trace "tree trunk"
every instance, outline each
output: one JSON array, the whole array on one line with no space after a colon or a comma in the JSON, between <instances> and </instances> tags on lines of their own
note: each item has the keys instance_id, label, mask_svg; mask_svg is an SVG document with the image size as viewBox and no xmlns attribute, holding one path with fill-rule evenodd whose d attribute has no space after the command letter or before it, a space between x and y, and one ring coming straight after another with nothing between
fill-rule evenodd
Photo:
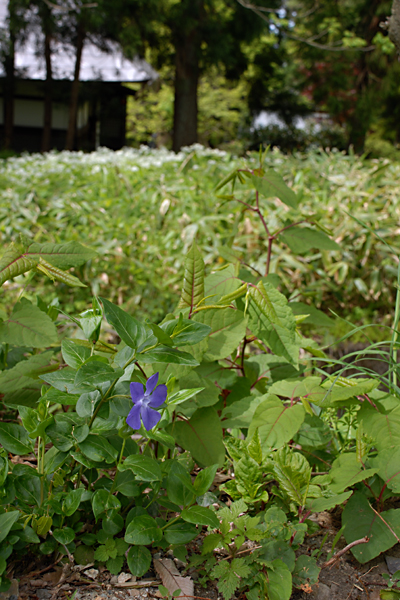
<instances>
[{"instance_id":1,"label":"tree trunk","mask_svg":"<svg viewBox=\"0 0 400 600\"><path fill-rule=\"evenodd\" d=\"M83 26L79 23L77 34L76 54L74 78L72 84L69 111L69 119L66 140L66 150L73 150L75 139L77 114L78 110L79 86L79 79L83 46L85 38L85 32Z\"/></svg>"},{"instance_id":2,"label":"tree trunk","mask_svg":"<svg viewBox=\"0 0 400 600\"><path fill-rule=\"evenodd\" d=\"M4 149L11 149L12 145L14 122L14 99L15 77L15 36L10 30L10 39L9 52L5 58L5 70L6 74L5 83L4 106Z\"/></svg>"},{"instance_id":3,"label":"tree trunk","mask_svg":"<svg viewBox=\"0 0 400 600\"><path fill-rule=\"evenodd\" d=\"M397 52L400 58L400 0L393 0L392 10L392 14L389 20L389 36L391 40L396 47Z\"/></svg>"},{"instance_id":4,"label":"tree trunk","mask_svg":"<svg viewBox=\"0 0 400 600\"><path fill-rule=\"evenodd\" d=\"M45 45L44 49L45 51L46 73L45 91L44 100L44 122L41 148L43 153L51 150L51 139L52 117L52 87L53 83L52 76L51 51L51 35L46 32L45 39Z\"/></svg>"},{"instance_id":5,"label":"tree trunk","mask_svg":"<svg viewBox=\"0 0 400 600\"><path fill-rule=\"evenodd\" d=\"M195 31L191 31L174 44L176 53L175 64L176 69L175 74L174 122L173 131L173 151L178 152L182 146L190 145L197 142L197 133L198 107L197 98L199 74L199 59L200 45Z\"/></svg>"}]
</instances>

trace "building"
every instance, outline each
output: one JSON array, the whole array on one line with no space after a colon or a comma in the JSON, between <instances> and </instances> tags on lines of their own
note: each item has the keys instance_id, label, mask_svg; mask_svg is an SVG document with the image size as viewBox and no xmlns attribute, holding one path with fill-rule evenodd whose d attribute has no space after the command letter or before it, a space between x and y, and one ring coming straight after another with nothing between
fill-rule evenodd
<instances>
[{"instance_id":1,"label":"building","mask_svg":"<svg viewBox=\"0 0 400 600\"><path fill-rule=\"evenodd\" d=\"M89 151L99 146L106 146L112 149L118 149L125 145L126 115L126 105L127 95L134 93L125 84L136 82L144 84L154 81L158 76L152 67L145 61L139 58L130 60L123 56L120 46L114 42L107 42L107 50L99 48L88 39L83 46L80 77L79 99L75 148ZM40 151L44 124L44 105L46 70L44 53L37 50L45 45L40 43L41 30L32 30L28 34L24 42L17 44L15 51L14 120L12 149L16 151ZM52 41L52 108L51 147L62 150L65 146L69 114L69 102L75 65L75 48L60 41ZM3 146L4 134L4 97L6 85L6 78L4 66L0 64L0 146ZM0 0L0 29L6 32L7 0Z\"/></svg>"}]
</instances>

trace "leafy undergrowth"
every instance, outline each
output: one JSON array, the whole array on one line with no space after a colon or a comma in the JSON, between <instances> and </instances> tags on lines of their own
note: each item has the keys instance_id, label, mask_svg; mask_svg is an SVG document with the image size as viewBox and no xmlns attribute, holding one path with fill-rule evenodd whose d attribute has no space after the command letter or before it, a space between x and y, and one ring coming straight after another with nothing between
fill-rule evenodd
<instances>
[{"instance_id":1,"label":"leafy undergrowth","mask_svg":"<svg viewBox=\"0 0 400 600\"><path fill-rule=\"evenodd\" d=\"M216 197L215 186L234 168L256 167L258 158L252 154L241 160L223 152L195 146L176 154L164 150L128 149L115 152L104 149L88 154L66 152L24 156L3 161L0 171L0 229L3 242L15 241L20 233L37 242L82 240L98 253L76 273L91 287L93 294L102 294L142 316L160 320L172 309L179 289L184 257L195 238L203 249L207 268L233 259L229 249L233 248L240 260L264 275L268 241L259 220L241 204ZM393 281L397 270L400 164L386 160L368 160L335 152L314 151L304 155L286 156L272 150L265 158L265 166L274 168L296 192L303 217L317 220L340 246L334 251L315 237L303 244L302 233L296 227L281 233L272 250L270 272L279 276L282 290L302 302L312 301L327 314L331 308L342 316L350 314L353 322L379 322L389 314L394 301ZM276 199L262 205L273 233L297 216ZM56 291L66 311L83 310L87 301L85 292L77 290L74 294L60 285ZM55 297L51 288L37 284L35 290L40 291L48 302ZM246 191L237 197L245 201Z\"/></svg>"},{"instance_id":2,"label":"leafy undergrowth","mask_svg":"<svg viewBox=\"0 0 400 600\"><path fill-rule=\"evenodd\" d=\"M340 563L348 552L363 566L394 547L400 540L400 410L397 365L400 289L395 302L393 323L384 342L369 343L368 352L386 366L379 372L353 361L351 374L345 359L333 361L310 333L328 318L313 305L293 301L282 280L272 268L282 242L299 251L290 260L300 262L304 248L323 248L325 258L342 250L323 224L325 213L308 213L307 204L260 155L258 163L235 169L219 183L218 198L241 208L260 224L267 250L258 269L244 261L238 249L239 226L234 245L217 250L227 260L206 272L207 244L201 250L194 242L186 252L180 296L176 294L174 308L161 319L135 317L105 296L94 296L90 308L69 316L63 307L28 292L20 286L42 275L66 289L82 290L82 282L67 269L78 270L95 258L94 251L76 241L60 243L21 240L8 246L0 261L0 283L9 291L16 284L20 296L11 310L7 301L0 327L1 355L0 393L4 409L0 430L0 592L8 589L13 574L18 576L29 555L41 566L45 558L62 569L52 597L63 591L66 580L86 581L102 571L116 578L127 572L129 581L157 573L159 597L194 596L193 573L199 586L215 582L220 598L245 597L249 600L289 600L293 594L308 593L319 583L321 570ZM318 520L334 511L340 512L340 524L325 558L327 535L315 549L310 541L320 534ZM396 571L381 594L382 599L400 597Z\"/></svg>"}]
</instances>

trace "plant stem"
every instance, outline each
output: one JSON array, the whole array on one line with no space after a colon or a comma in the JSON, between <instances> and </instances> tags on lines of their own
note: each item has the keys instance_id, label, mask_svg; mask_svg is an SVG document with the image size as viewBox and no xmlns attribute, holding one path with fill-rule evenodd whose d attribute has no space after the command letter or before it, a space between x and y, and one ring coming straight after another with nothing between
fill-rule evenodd
<instances>
[{"instance_id":1,"label":"plant stem","mask_svg":"<svg viewBox=\"0 0 400 600\"><path fill-rule=\"evenodd\" d=\"M118 469L118 468L121 463L123 456L124 448L125 450L126 439L123 439L123 441L120 454L119 457L116 467L116 472L112 486L109 493L109 496L111 496L114 491L117 479Z\"/></svg>"}]
</instances>

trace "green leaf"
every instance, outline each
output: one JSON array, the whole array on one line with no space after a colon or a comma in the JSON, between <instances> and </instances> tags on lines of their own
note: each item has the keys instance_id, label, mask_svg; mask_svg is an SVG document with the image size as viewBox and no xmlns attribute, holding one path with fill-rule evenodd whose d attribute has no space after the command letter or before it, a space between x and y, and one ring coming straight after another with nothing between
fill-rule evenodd
<instances>
[{"instance_id":1,"label":"green leaf","mask_svg":"<svg viewBox=\"0 0 400 600\"><path fill-rule=\"evenodd\" d=\"M82 365L91 355L91 350L81 345L76 343L72 340L63 339L61 346L62 354L64 360L67 365L75 369L79 369Z\"/></svg>"},{"instance_id":2,"label":"green leaf","mask_svg":"<svg viewBox=\"0 0 400 600\"><path fill-rule=\"evenodd\" d=\"M374 440L374 444L379 452L389 448L394 449L400 446L400 404L386 414L382 413L370 406L363 403L357 417L360 423L362 419L365 434L366 434Z\"/></svg>"},{"instance_id":3,"label":"green leaf","mask_svg":"<svg viewBox=\"0 0 400 600\"><path fill-rule=\"evenodd\" d=\"M30 439L28 434L22 426L11 423L0 423L0 444L4 447L7 452L11 452L12 454L23 455L30 454L33 449L33 440Z\"/></svg>"},{"instance_id":4,"label":"green leaf","mask_svg":"<svg viewBox=\"0 0 400 600\"><path fill-rule=\"evenodd\" d=\"M69 492L64 500L62 509L64 514L67 516L70 516L74 514L80 505L82 496L85 488L77 488Z\"/></svg>"},{"instance_id":5,"label":"green leaf","mask_svg":"<svg viewBox=\"0 0 400 600\"><path fill-rule=\"evenodd\" d=\"M4 394L16 391L26 387L32 386L33 380L38 378L42 374L50 369L54 370L54 366L50 366L50 360L53 355L53 351L48 351L41 354L38 354L31 356L26 360L22 360L13 367L1 372L0 377L0 392Z\"/></svg>"},{"instance_id":6,"label":"green leaf","mask_svg":"<svg viewBox=\"0 0 400 600\"><path fill-rule=\"evenodd\" d=\"M74 394L76 389L75 382L76 371L69 367L67 367L51 373L46 373L39 378L52 386L58 390L62 392L70 394ZM82 392L87 390L82 389ZM64 400L63 404L67 403Z\"/></svg>"},{"instance_id":7,"label":"green leaf","mask_svg":"<svg viewBox=\"0 0 400 600\"><path fill-rule=\"evenodd\" d=\"M273 466L273 470L274 476L278 482L281 489L283 489L294 503L301 507L305 504L305 497L311 476L311 468L308 462L304 456L298 452L294 452L285 446L274 455Z\"/></svg>"},{"instance_id":8,"label":"green leaf","mask_svg":"<svg viewBox=\"0 0 400 600\"><path fill-rule=\"evenodd\" d=\"M193 345L199 343L205 339L212 330L209 326L202 323L187 319L183 319L178 321L175 321L177 324L171 335L174 346Z\"/></svg>"},{"instance_id":9,"label":"green leaf","mask_svg":"<svg viewBox=\"0 0 400 600\"><path fill-rule=\"evenodd\" d=\"M340 246L333 240L329 238L326 234L321 231L307 227L301 227L293 226L279 234L279 239L286 243L295 254L303 254L314 248L322 250L331 250L335 251L340 250Z\"/></svg>"},{"instance_id":10,"label":"green leaf","mask_svg":"<svg viewBox=\"0 0 400 600\"><path fill-rule=\"evenodd\" d=\"M381 553L386 551L395 545L398 541L392 531L400 538L400 509L391 509L380 513L380 518L372 509L365 495L356 491L348 501L344 509L342 516L342 524L345 526L343 534L347 544L367 536L370 542L354 546L351 550L357 561L363 564L373 559Z\"/></svg>"},{"instance_id":11,"label":"green leaf","mask_svg":"<svg viewBox=\"0 0 400 600\"><path fill-rule=\"evenodd\" d=\"M296 209L298 201L296 195L286 184L281 176L273 170L269 168L262 177L255 175L250 175L250 178L255 188L260 194L262 196L266 198L277 197L289 207Z\"/></svg>"},{"instance_id":12,"label":"green leaf","mask_svg":"<svg viewBox=\"0 0 400 600\"><path fill-rule=\"evenodd\" d=\"M169 426L167 430L175 439L178 445L189 451L198 464L203 467L209 466L217 464L223 467L225 452L222 440L223 435L221 422L216 411L213 407L205 407L196 411L188 421L179 421Z\"/></svg>"},{"instance_id":13,"label":"green leaf","mask_svg":"<svg viewBox=\"0 0 400 600\"><path fill-rule=\"evenodd\" d=\"M0 323L0 339L3 343L7 343L12 345L39 348L50 346L58 342L57 330L51 318L36 306L27 302L18 304L9 318Z\"/></svg>"},{"instance_id":14,"label":"green leaf","mask_svg":"<svg viewBox=\"0 0 400 600\"><path fill-rule=\"evenodd\" d=\"M235 267L232 265L227 265L226 267L212 273L205 278L205 296L208 297L213 296L209 299L213 305L220 301L222 297L234 294L242 285L242 281L236 276Z\"/></svg>"},{"instance_id":15,"label":"green leaf","mask_svg":"<svg viewBox=\"0 0 400 600\"><path fill-rule=\"evenodd\" d=\"M55 267L61 269L67 269L73 267L79 267L96 256L96 252L75 241L59 244L47 243L32 243L25 254L27 258L38 261L40 256Z\"/></svg>"},{"instance_id":16,"label":"green leaf","mask_svg":"<svg viewBox=\"0 0 400 600\"><path fill-rule=\"evenodd\" d=\"M330 406L335 407L336 403L343 402L361 395L371 392L379 386L379 381L374 379L352 378L346 378L342 377L336 378L332 376L330 378L324 381L323 386L327 391L323 399L316 398L312 401L319 406L326 407Z\"/></svg>"},{"instance_id":17,"label":"green leaf","mask_svg":"<svg viewBox=\"0 0 400 600\"><path fill-rule=\"evenodd\" d=\"M163 535L162 531L153 517L149 515L139 515L141 516L134 517L127 527L124 539L127 543L141 546L150 544L161 540Z\"/></svg>"},{"instance_id":18,"label":"green leaf","mask_svg":"<svg viewBox=\"0 0 400 600\"><path fill-rule=\"evenodd\" d=\"M221 546L224 539L224 537L222 534L212 533L203 538L203 543L201 549L201 553L203 554L207 554L211 552L216 548Z\"/></svg>"},{"instance_id":19,"label":"green leaf","mask_svg":"<svg viewBox=\"0 0 400 600\"><path fill-rule=\"evenodd\" d=\"M98 489L94 494L92 498L92 507L95 518L97 521L98 516L105 512L111 510L115 510L120 511L121 507L121 503L116 496L110 495L109 491L105 489Z\"/></svg>"},{"instance_id":20,"label":"green leaf","mask_svg":"<svg viewBox=\"0 0 400 600\"><path fill-rule=\"evenodd\" d=\"M350 491L339 494L336 494L332 496L327 497L311 498L307 499L306 504L307 510L317 513L329 510L333 508L338 505L343 505L348 498L352 495L353 491Z\"/></svg>"},{"instance_id":21,"label":"green leaf","mask_svg":"<svg viewBox=\"0 0 400 600\"><path fill-rule=\"evenodd\" d=\"M361 481L366 480L374 475L378 470L378 468L365 469L361 463L357 461L356 453L342 453L333 463L330 472L331 481L329 488L333 493L337 494L343 492L348 487L350 487Z\"/></svg>"},{"instance_id":22,"label":"green leaf","mask_svg":"<svg viewBox=\"0 0 400 600\"><path fill-rule=\"evenodd\" d=\"M123 472L118 471L116 476L115 491L119 492L125 496L132 498L140 495L140 489L137 483L134 475L130 469Z\"/></svg>"},{"instance_id":23,"label":"green leaf","mask_svg":"<svg viewBox=\"0 0 400 600\"><path fill-rule=\"evenodd\" d=\"M109 558L109 554L105 545L100 545L96 550L94 554L95 561L96 560L97 560L101 562L105 562Z\"/></svg>"},{"instance_id":24,"label":"green leaf","mask_svg":"<svg viewBox=\"0 0 400 600\"><path fill-rule=\"evenodd\" d=\"M13 242L7 248L4 254L0 260L0 287L6 281L26 272L32 269L38 263L39 257L27 256L24 249Z\"/></svg>"},{"instance_id":25,"label":"green leaf","mask_svg":"<svg viewBox=\"0 0 400 600\"><path fill-rule=\"evenodd\" d=\"M249 566L245 564L244 560L239 558L235 558L230 563L226 561L221 561L215 566L211 572L212 577L218 580L218 589L223 595L225 600L229 600L232 596L237 588L239 587L241 578L249 576L251 570Z\"/></svg>"},{"instance_id":26,"label":"green leaf","mask_svg":"<svg viewBox=\"0 0 400 600\"><path fill-rule=\"evenodd\" d=\"M106 563L106 566L109 572L113 575L118 575L121 571L125 560L125 556L117 556L114 558L109 558Z\"/></svg>"},{"instance_id":27,"label":"green leaf","mask_svg":"<svg viewBox=\"0 0 400 600\"><path fill-rule=\"evenodd\" d=\"M79 279L67 272L55 267L51 264L46 261L41 257L39 257L39 261L36 266L36 270L44 274L54 282L55 280L71 287L87 287Z\"/></svg>"},{"instance_id":28,"label":"green leaf","mask_svg":"<svg viewBox=\"0 0 400 600\"><path fill-rule=\"evenodd\" d=\"M101 395L99 391L95 389L95 391L85 393L80 396L76 404L76 408L77 414L81 417L86 418L90 418L93 416L95 409L97 405L101 399Z\"/></svg>"},{"instance_id":29,"label":"green leaf","mask_svg":"<svg viewBox=\"0 0 400 600\"><path fill-rule=\"evenodd\" d=\"M77 371L74 383L77 388L86 388L97 389L101 384L115 381L124 374L123 369L114 369L109 365L98 360L94 360L85 364Z\"/></svg>"},{"instance_id":30,"label":"green leaf","mask_svg":"<svg viewBox=\"0 0 400 600\"><path fill-rule=\"evenodd\" d=\"M181 544L186 544L196 538L199 533L198 529L193 524L181 522L175 522L166 528L164 531L165 540L170 544L178 545Z\"/></svg>"},{"instance_id":31,"label":"green leaf","mask_svg":"<svg viewBox=\"0 0 400 600\"><path fill-rule=\"evenodd\" d=\"M91 460L98 462L103 461L103 460L110 464L116 461L118 457L118 452L104 437L90 434L79 445L81 452Z\"/></svg>"},{"instance_id":32,"label":"green leaf","mask_svg":"<svg viewBox=\"0 0 400 600\"><path fill-rule=\"evenodd\" d=\"M2 542L7 536L11 528L18 519L20 515L19 511L15 510L14 512L13 510L5 513L0 514L0 542Z\"/></svg>"},{"instance_id":33,"label":"green leaf","mask_svg":"<svg viewBox=\"0 0 400 600\"><path fill-rule=\"evenodd\" d=\"M289 600L292 593L292 576L285 563L281 559L277 559L270 563L271 568L266 568L267 573L266 578L267 579L266 586L269 600Z\"/></svg>"},{"instance_id":34,"label":"green leaf","mask_svg":"<svg viewBox=\"0 0 400 600\"><path fill-rule=\"evenodd\" d=\"M186 468L182 464L175 460L172 464L168 474L166 487L168 499L175 504L185 507L193 503L195 499L196 495L195 491L192 485L191 478Z\"/></svg>"},{"instance_id":35,"label":"green leaf","mask_svg":"<svg viewBox=\"0 0 400 600\"><path fill-rule=\"evenodd\" d=\"M293 584L299 587L303 584L314 584L318 581L318 577L321 569L317 566L316 562L316 558L305 555L300 555L296 561L296 564L293 573Z\"/></svg>"},{"instance_id":36,"label":"green leaf","mask_svg":"<svg viewBox=\"0 0 400 600\"><path fill-rule=\"evenodd\" d=\"M150 335L150 330L143 325L143 324L114 304L104 298L100 298L104 308L104 311L107 321L112 325L119 336L129 348L138 349Z\"/></svg>"},{"instance_id":37,"label":"green leaf","mask_svg":"<svg viewBox=\"0 0 400 600\"><path fill-rule=\"evenodd\" d=\"M296 337L296 321L285 296L279 292L271 283L267 282L263 283L261 282L255 287L250 287L248 291L249 304L248 305L248 312L250 316L249 327L254 334L267 344L274 354L283 357L296 367L298 367L300 343L300 338Z\"/></svg>"},{"instance_id":38,"label":"green leaf","mask_svg":"<svg viewBox=\"0 0 400 600\"><path fill-rule=\"evenodd\" d=\"M208 338L208 348L204 356L204 360L208 362L224 359L236 349L246 333L247 319L242 311L229 308L217 309L211 308L197 313L194 317L195 321L207 325L211 328L211 332Z\"/></svg>"},{"instance_id":39,"label":"green leaf","mask_svg":"<svg viewBox=\"0 0 400 600\"><path fill-rule=\"evenodd\" d=\"M57 529L53 530L53 535L56 540L60 543L66 545L70 544L75 538L75 533L73 529L69 527L65 527L62 529Z\"/></svg>"},{"instance_id":40,"label":"green leaf","mask_svg":"<svg viewBox=\"0 0 400 600\"><path fill-rule=\"evenodd\" d=\"M151 565L152 560L152 556L150 552L146 547L142 546L132 546L129 550L127 556L127 560L129 569L132 575L138 577L142 577L149 569Z\"/></svg>"},{"instance_id":41,"label":"green leaf","mask_svg":"<svg viewBox=\"0 0 400 600\"><path fill-rule=\"evenodd\" d=\"M186 257L185 262L185 268L183 285L180 302L179 303L178 308L189 308L191 313L203 298L204 300L204 262L202 256L195 243L194 242Z\"/></svg>"},{"instance_id":42,"label":"green leaf","mask_svg":"<svg viewBox=\"0 0 400 600\"><path fill-rule=\"evenodd\" d=\"M215 464L204 469L197 475L193 485L197 495L200 496L204 494L208 491L211 486L213 482L218 468L218 464Z\"/></svg>"},{"instance_id":43,"label":"green leaf","mask_svg":"<svg viewBox=\"0 0 400 600\"><path fill-rule=\"evenodd\" d=\"M265 447L278 448L289 442L298 431L305 418L305 411L303 405L297 404L290 406L285 406L283 402L277 397L269 394L266 399L259 404L256 409L248 431L248 438L252 438L257 428L259 429L260 442Z\"/></svg>"},{"instance_id":44,"label":"green leaf","mask_svg":"<svg viewBox=\"0 0 400 600\"><path fill-rule=\"evenodd\" d=\"M378 469L378 474L387 485L388 488L396 494L400 494L400 448L398 447L393 449L389 448L378 453L378 455L370 460L371 466Z\"/></svg>"},{"instance_id":45,"label":"green leaf","mask_svg":"<svg viewBox=\"0 0 400 600\"><path fill-rule=\"evenodd\" d=\"M142 364L163 363L193 366L198 366L199 362L190 354L186 352L165 346L159 346L153 350L145 351L137 356L137 360Z\"/></svg>"},{"instance_id":46,"label":"green leaf","mask_svg":"<svg viewBox=\"0 0 400 600\"><path fill-rule=\"evenodd\" d=\"M160 465L158 461L149 457L141 455L129 455L119 467L119 471L126 471L127 469L132 470L138 480L143 481L161 481L162 475Z\"/></svg>"},{"instance_id":47,"label":"green leaf","mask_svg":"<svg viewBox=\"0 0 400 600\"><path fill-rule=\"evenodd\" d=\"M220 523L214 512L209 508L198 506L192 506L188 508L183 510L181 514L181 518L187 522L199 525L203 525L211 527L214 529L219 528Z\"/></svg>"}]
</instances>

